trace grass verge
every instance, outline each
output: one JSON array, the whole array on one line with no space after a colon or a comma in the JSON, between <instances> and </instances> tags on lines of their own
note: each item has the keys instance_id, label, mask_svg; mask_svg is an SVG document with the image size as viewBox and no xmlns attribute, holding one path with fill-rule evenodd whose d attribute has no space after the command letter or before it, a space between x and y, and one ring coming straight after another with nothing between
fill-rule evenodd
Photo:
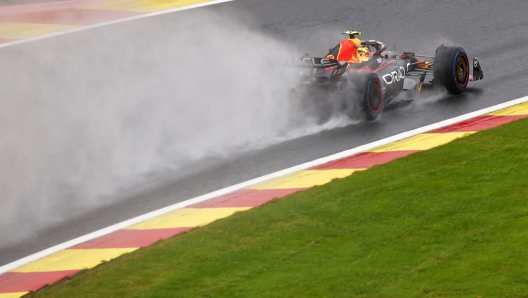
<instances>
[{"instance_id":1,"label":"grass verge","mask_svg":"<svg viewBox=\"0 0 528 298\"><path fill-rule=\"evenodd\" d=\"M528 137L528 120L520 120L505 126L482 132L427 151L418 153L288 197L216 222L204 227L126 255L36 293L30 297L379 297L528 297Z\"/></svg>"}]
</instances>

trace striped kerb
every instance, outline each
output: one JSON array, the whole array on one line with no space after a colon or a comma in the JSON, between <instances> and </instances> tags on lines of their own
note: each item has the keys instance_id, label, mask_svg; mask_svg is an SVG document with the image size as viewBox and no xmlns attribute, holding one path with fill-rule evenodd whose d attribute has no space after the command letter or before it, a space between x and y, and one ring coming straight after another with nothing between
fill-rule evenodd
<instances>
[{"instance_id":1,"label":"striped kerb","mask_svg":"<svg viewBox=\"0 0 528 298\"><path fill-rule=\"evenodd\" d=\"M25 5L0 7L0 43L3 43L35 37L47 34L60 32L89 25L112 21L144 14L209 2L211 0L67 0L69 1L41 3Z\"/></svg>"}]
</instances>

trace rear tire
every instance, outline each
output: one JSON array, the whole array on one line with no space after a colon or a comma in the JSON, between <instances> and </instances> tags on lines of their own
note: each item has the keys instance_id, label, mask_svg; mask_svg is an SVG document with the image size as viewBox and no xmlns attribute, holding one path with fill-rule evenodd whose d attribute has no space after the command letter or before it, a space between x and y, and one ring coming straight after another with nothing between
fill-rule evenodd
<instances>
[{"instance_id":1,"label":"rear tire","mask_svg":"<svg viewBox=\"0 0 528 298\"><path fill-rule=\"evenodd\" d=\"M377 119L381 112L383 108L383 92L381 80L377 74L373 73L368 75L363 85L363 88L361 93L362 97L362 107L367 120L373 120Z\"/></svg>"},{"instance_id":2,"label":"rear tire","mask_svg":"<svg viewBox=\"0 0 528 298\"><path fill-rule=\"evenodd\" d=\"M434 86L444 86L450 94L460 94L465 91L469 80L469 60L465 51L463 48L454 46L443 46L443 45L437 48L435 56L433 72L434 78Z\"/></svg>"}]
</instances>

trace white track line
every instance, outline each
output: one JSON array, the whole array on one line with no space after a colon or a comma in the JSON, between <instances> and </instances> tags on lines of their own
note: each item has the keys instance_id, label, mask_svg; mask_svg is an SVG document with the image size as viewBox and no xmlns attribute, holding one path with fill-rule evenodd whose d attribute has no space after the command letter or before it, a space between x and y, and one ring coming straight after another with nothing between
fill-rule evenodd
<instances>
[{"instance_id":1,"label":"white track line","mask_svg":"<svg viewBox=\"0 0 528 298\"><path fill-rule=\"evenodd\" d=\"M96 24L62 31L43 35L31 38L23 39L5 43L0 44L0 48L2 48L20 44L34 41L53 37L86 30L118 23L144 18L165 14L175 12L197 8L203 7L216 4L234 1L232 0L216 0L212 1L188 6L166 10L151 13L147 13L131 17L124 18L112 21L100 23Z\"/></svg>"},{"instance_id":2,"label":"white track line","mask_svg":"<svg viewBox=\"0 0 528 298\"><path fill-rule=\"evenodd\" d=\"M157 210L122 222L97 231L66 242L47 249L0 267L0 274L4 273L49 255L79 244L105 235L138 223L170 212L179 209L245 188L258 183L289 174L350 156L417 135L423 133L467 120L486 114L513 106L521 103L528 102L528 96L510 101L463 115L402 133L377 141L338 153L289 168L228 187L203 195Z\"/></svg>"}]
</instances>

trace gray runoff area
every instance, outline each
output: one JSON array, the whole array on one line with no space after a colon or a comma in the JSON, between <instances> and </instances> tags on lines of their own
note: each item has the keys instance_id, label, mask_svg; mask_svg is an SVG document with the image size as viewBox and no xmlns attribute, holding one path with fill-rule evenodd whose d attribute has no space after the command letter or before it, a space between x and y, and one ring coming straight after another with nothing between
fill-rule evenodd
<instances>
[{"instance_id":1,"label":"gray runoff area","mask_svg":"<svg viewBox=\"0 0 528 298\"><path fill-rule=\"evenodd\" d=\"M160 183L152 183L136 191L124 190L117 195L110 195L99 205L86 207L82 213L70 219L64 216L72 205L57 203L49 208L61 214L53 224L40 230L30 225L25 228L39 230L37 233L0 247L0 266L58 244L111 225L172 204L232 185L420 127L528 95L528 58L526 54L528 22L524 14L528 9L528 2L520 0L490 1L427 0L363 1L335 0L240 0L197 9L161 15L88 30L0 49L0 65L10 65L0 70L0 93L11 92L9 100L13 102L26 100L30 87L18 92L6 88L23 84L11 78L31 74L24 87L42 81L49 85L61 87L68 83L68 92L75 92L77 75L85 65L100 61L111 64L117 57L124 58L130 52L122 50L154 45L162 47L167 40L185 39L185 30L174 30L184 24L196 34L192 37L213 50L222 43L207 44L211 38L201 17L205 13L213 12L219 15L236 16L244 30L232 31L231 38L236 39L239 34L261 35L279 42L293 45L302 51L315 55L323 55L343 38L340 32L353 29L363 31L363 39L379 39L388 45L396 44L397 50L434 55L435 48L443 42L464 47L470 58L478 56L485 73L484 80L470 84L466 92L459 96L419 100L405 107L387 110L377 122L362 122L320 131L255 149L238 151L232 154L221 154L188 162L178 169L168 169ZM213 72L206 63L203 67L203 76L190 78L170 84L185 84L200 79L205 89L210 84L208 74ZM59 72L42 67L40 60L52 59L61 67ZM157 75L149 72L149 60L133 61L145 69L142 79ZM188 71L177 64L166 64L165 68L176 73ZM8 227L4 226L1 231L15 229L23 223L15 220ZM244 65L251 65L251 60L238 61L236 69L242 71ZM60 52L60 58L43 55L51 51ZM112 93L112 85L101 91ZM55 93L46 89L50 96L62 96ZM160 51L159 55L169 55L170 51ZM257 44L257 48L265 48L267 44ZM28 219L21 213L20 221ZM102 67L98 70L103 74L106 68ZM163 88L154 84L152 88ZM123 73L128 72L125 64Z\"/></svg>"}]
</instances>

